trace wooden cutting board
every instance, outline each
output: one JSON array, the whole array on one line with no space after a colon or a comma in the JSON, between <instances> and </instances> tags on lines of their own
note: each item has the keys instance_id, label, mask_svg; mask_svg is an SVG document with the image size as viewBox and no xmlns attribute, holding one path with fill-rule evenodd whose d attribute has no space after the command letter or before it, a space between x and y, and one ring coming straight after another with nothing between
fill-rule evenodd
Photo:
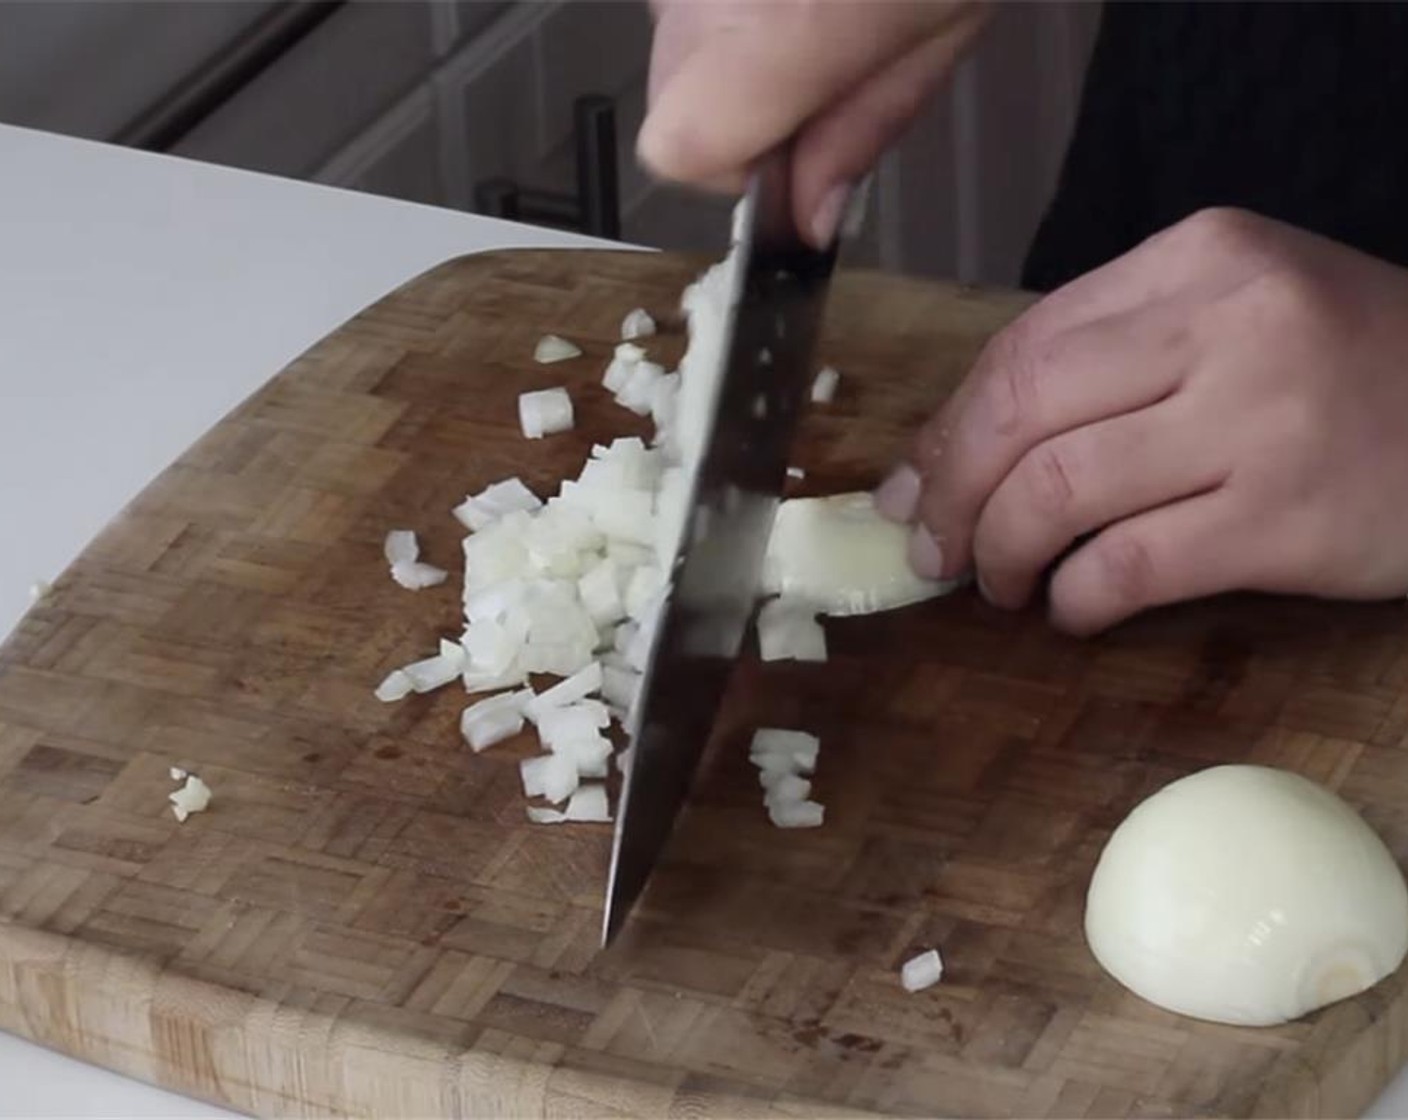
<instances>
[{"instance_id":1,"label":"wooden cutting board","mask_svg":"<svg viewBox=\"0 0 1408 1120\"><path fill-rule=\"evenodd\" d=\"M380 552L388 528L416 529L428 560L459 571L460 530L448 512L467 491L517 472L543 493L579 469L592 441L643 429L597 385L624 311L640 304L666 317L701 262L642 254L516 252L456 260L405 286L317 345L202 439L114 520L0 649L0 1027L151 1082L269 1116L814 1116L871 1112L953 1116L1355 1115L1408 1055L1404 976L1284 1029L1233 1029L1187 1021L1144 1004L1104 976L1081 939L1082 896L1103 840L1135 802L1171 779L1216 762L1256 761L1298 770L1343 793L1404 859L1408 844L1408 621L1403 608L1230 598L1158 612L1087 643L1056 636L1039 614L1004 615L967 593L887 615L829 624L830 663L743 665L692 805L634 921L609 953L596 949L610 828L528 826L516 772L526 741L473 756L457 737L458 689L382 706L370 693L383 674L458 632L458 581L414 595L392 584ZM838 400L808 416L797 458L811 492L870 486L1019 300L868 274L838 280L823 357L845 372ZM819 831L778 832L767 823L744 745L755 724L812 728L825 743L816 784L828 821ZM577 401L578 429L535 443L516 434L516 394L566 382ZM199 772L216 791L211 810L178 825L166 804L173 764ZM899 989L898 964L937 945L949 969L940 986L913 997ZM547 368L529 358L544 329L579 340L586 356ZM656 344L672 360L682 348L678 332Z\"/></svg>"}]
</instances>

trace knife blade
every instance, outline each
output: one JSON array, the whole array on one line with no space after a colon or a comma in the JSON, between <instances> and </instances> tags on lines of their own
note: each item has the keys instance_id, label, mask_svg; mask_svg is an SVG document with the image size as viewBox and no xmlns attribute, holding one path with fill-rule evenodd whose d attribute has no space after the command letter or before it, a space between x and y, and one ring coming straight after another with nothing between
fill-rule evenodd
<instances>
[{"instance_id":1,"label":"knife blade","mask_svg":"<svg viewBox=\"0 0 1408 1120\"><path fill-rule=\"evenodd\" d=\"M812 358L837 253L836 243L822 251L805 244L792 219L789 147L772 153L756 166L737 216L733 287L725 323L716 394L704 430L679 547L631 725L632 756L617 811L602 933L603 946L611 944L644 888L684 804L712 730L760 591L763 558L784 487L792 441L813 375Z\"/></svg>"}]
</instances>

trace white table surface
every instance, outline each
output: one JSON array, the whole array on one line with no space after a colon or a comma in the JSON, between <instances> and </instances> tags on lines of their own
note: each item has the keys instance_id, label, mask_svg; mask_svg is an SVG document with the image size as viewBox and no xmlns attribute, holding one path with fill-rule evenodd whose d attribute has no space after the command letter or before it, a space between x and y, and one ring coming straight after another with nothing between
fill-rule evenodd
<instances>
[{"instance_id":1,"label":"white table surface","mask_svg":"<svg viewBox=\"0 0 1408 1120\"><path fill-rule=\"evenodd\" d=\"M0 635L9 630L27 607L29 586L57 574L134 494L221 416L320 337L390 289L454 255L503 247L582 247L600 243L573 235L8 127L0 124L0 511L6 541L0 551ZM0 1031L0 1117L226 1117L234 1114L162 1091L47 1051ZM1408 1117L1407 1072L1392 1083L1367 1116Z\"/></svg>"}]
</instances>

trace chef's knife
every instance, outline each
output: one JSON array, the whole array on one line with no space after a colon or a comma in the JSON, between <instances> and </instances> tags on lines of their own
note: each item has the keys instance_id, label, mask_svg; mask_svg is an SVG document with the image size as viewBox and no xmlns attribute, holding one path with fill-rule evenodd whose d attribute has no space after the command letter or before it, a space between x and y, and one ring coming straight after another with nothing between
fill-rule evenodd
<instances>
[{"instance_id":1,"label":"chef's knife","mask_svg":"<svg viewBox=\"0 0 1408 1120\"><path fill-rule=\"evenodd\" d=\"M680 547L632 720L632 754L618 807L603 930L604 946L619 932L670 836L712 729L759 593L763 560L775 513L783 491L793 437L813 374L812 359L836 256L836 245L819 252L803 242L792 219L789 148L772 153L756 168L735 220L736 258L717 392L704 434Z\"/></svg>"}]
</instances>

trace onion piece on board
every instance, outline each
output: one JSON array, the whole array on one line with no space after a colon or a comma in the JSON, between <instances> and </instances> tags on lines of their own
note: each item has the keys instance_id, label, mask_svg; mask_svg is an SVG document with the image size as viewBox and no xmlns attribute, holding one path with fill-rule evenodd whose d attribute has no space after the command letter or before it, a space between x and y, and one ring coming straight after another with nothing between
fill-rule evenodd
<instances>
[{"instance_id":1,"label":"onion piece on board","mask_svg":"<svg viewBox=\"0 0 1408 1120\"><path fill-rule=\"evenodd\" d=\"M547 435L570 430L574 424L574 415L572 401L566 389L558 387L521 394L517 401L521 431L526 438L537 439Z\"/></svg>"},{"instance_id":2,"label":"onion piece on board","mask_svg":"<svg viewBox=\"0 0 1408 1120\"><path fill-rule=\"evenodd\" d=\"M534 361L543 364L549 364L573 358L581 355L581 349L568 340L556 335L548 334L539 339L534 351Z\"/></svg>"},{"instance_id":3,"label":"onion piece on board","mask_svg":"<svg viewBox=\"0 0 1408 1120\"><path fill-rule=\"evenodd\" d=\"M654 319L642 308L635 308L628 312L624 318L621 327L621 337L625 340L632 340L652 336L656 333L656 325Z\"/></svg>"},{"instance_id":4,"label":"onion piece on board","mask_svg":"<svg viewBox=\"0 0 1408 1120\"><path fill-rule=\"evenodd\" d=\"M901 984L906 992L915 993L936 984L941 978L943 973L943 962L937 950L931 949L904 962L901 969Z\"/></svg>"}]
</instances>

